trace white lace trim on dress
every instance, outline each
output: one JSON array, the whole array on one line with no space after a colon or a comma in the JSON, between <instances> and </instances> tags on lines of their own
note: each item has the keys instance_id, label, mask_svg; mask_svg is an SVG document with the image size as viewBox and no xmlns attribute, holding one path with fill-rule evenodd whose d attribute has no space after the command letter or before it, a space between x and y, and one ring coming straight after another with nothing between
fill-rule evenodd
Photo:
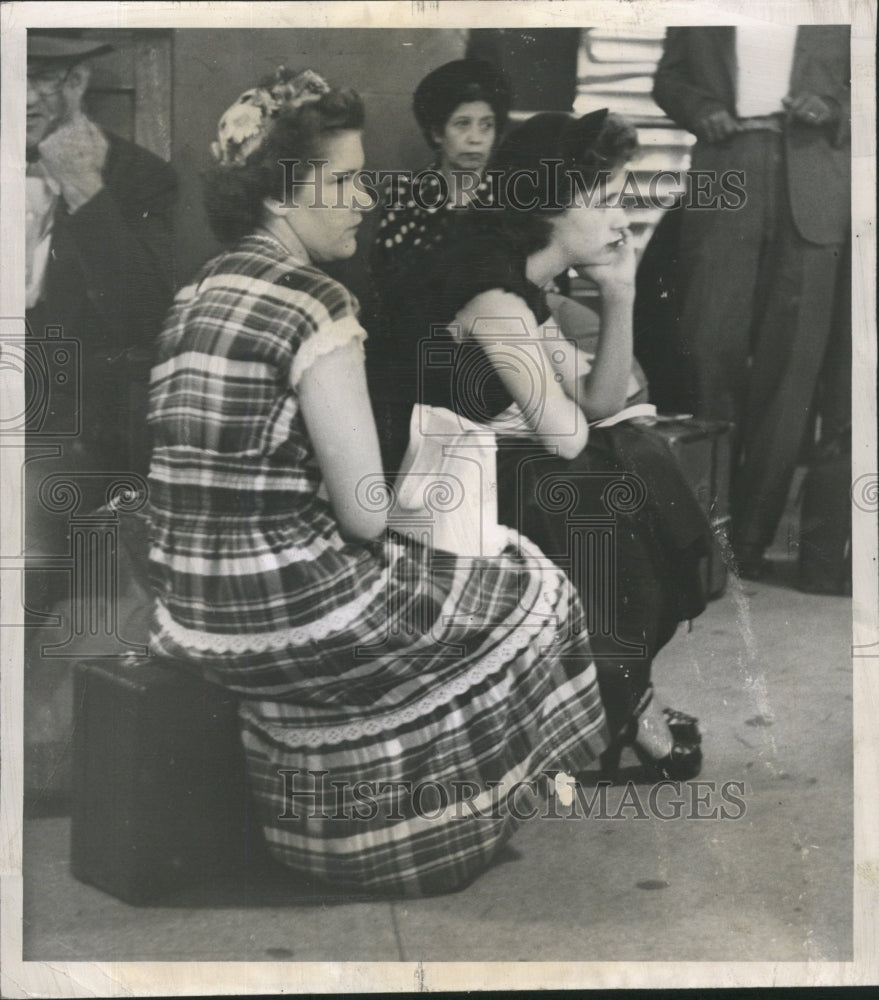
<instances>
[{"instance_id":1,"label":"white lace trim on dress","mask_svg":"<svg viewBox=\"0 0 879 1000\"><path fill-rule=\"evenodd\" d=\"M367 607L379 596L386 584L385 577L382 573L373 585L356 599L308 624L270 632L232 635L210 633L185 627L174 620L166 607L160 600L156 600L156 621L162 633L181 646L212 654L238 653L243 654L276 651L289 647L300 646L312 641L318 641L343 630L364 613Z\"/></svg>"},{"instance_id":2,"label":"white lace trim on dress","mask_svg":"<svg viewBox=\"0 0 879 1000\"><path fill-rule=\"evenodd\" d=\"M432 690L416 701L400 709L335 726L298 728L290 724L265 721L258 713L259 700L243 701L239 709L241 718L275 742L292 749L315 748L375 736L414 721L466 692L492 674L496 673L530 646L534 650L535 659L541 655L540 648L550 645L558 629L556 618L562 580L560 571L554 568L542 571L543 583L540 595L531 613L544 616L544 623L539 631L531 629L515 629L494 649L482 657L465 672Z\"/></svg>"},{"instance_id":3,"label":"white lace trim on dress","mask_svg":"<svg viewBox=\"0 0 879 1000\"><path fill-rule=\"evenodd\" d=\"M305 372L318 358L346 345L353 339L359 343L361 354L363 354L363 342L368 335L354 315L346 315L330 326L321 326L301 343L294 358L290 374L290 385L295 390Z\"/></svg>"}]
</instances>

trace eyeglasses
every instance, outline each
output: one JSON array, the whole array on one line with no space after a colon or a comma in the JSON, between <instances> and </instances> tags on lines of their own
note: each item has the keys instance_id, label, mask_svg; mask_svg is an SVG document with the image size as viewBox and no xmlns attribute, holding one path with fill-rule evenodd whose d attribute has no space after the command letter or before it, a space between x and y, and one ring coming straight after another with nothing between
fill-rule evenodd
<instances>
[{"instance_id":1,"label":"eyeglasses","mask_svg":"<svg viewBox=\"0 0 879 1000\"><path fill-rule=\"evenodd\" d=\"M60 71L38 71L26 74L28 85L41 96L52 96L60 92L71 70L67 69Z\"/></svg>"}]
</instances>

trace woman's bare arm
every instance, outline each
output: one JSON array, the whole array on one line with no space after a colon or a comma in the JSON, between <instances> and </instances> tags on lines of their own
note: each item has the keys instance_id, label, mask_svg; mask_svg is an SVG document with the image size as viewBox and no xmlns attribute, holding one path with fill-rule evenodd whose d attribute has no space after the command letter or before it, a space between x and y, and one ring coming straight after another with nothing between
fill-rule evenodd
<instances>
[{"instance_id":1,"label":"woman's bare arm","mask_svg":"<svg viewBox=\"0 0 879 1000\"><path fill-rule=\"evenodd\" d=\"M565 390L576 399L588 420L598 420L618 413L626 404L633 358L632 335L633 297L622 296L615 299L603 299L601 303L601 328L592 357L587 366L579 356L575 364L571 358L567 358L567 365L561 370ZM576 344L580 336L592 327L595 315L582 304L557 295L546 297L563 337Z\"/></svg>"},{"instance_id":2,"label":"woman's bare arm","mask_svg":"<svg viewBox=\"0 0 879 1000\"><path fill-rule=\"evenodd\" d=\"M520 408L531 432L538 436L547 448L556 450L561 457L571 459L580 453L588 440L588 425L575 401L568 396L557 380L545 354L536 318L523 299L516 295L499 289L494 289L477 295L455 317L465 337L474 337L479 343L507 389Z\"/></svg>"},{"instance_id":3,"label":"woman's bare arm","mask_svg":"<svg viewBox=\"0 0 879 1000\"><path fill-rule=\"evenodd\" d=\"M611 255L601 263L578 266L579 275L597 284L600 295L600 332L591 370L585 376L578 374L572 386L570 377L565 378L566 391L572 394L589 420L596 420L616 414L625 406L633 355L633 319L636 263L634 250L629 239L624 239ZM561 331L567 336L576 336L576 326L581 320L575 303L570 303L566 313L567 323L560 319Z\"/></svg>"},{"instance_id":4,"label":"woman's bare arm","mask_svg":"<svg viewBox=\"0 0 879 1000\"><path fill-rule=\"evenodd\" d=\"M377 538L386 527L386 513L366 509L357 499L357 487L364 477L383 473L376 428L368 393L362 351L359 344L353 341L319 357L303 373L297 389L304 420L341 533L349 539L364 541Z\"/></svg>"}]
</instances>

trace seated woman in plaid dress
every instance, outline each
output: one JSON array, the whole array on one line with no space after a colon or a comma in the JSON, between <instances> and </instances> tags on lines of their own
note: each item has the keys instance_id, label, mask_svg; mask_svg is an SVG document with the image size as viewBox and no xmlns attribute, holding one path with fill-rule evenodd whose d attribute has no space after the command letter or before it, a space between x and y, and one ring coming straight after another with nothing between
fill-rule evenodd
<instances>
[{"instance_id":1,"label":"seated woman in plaid dress","mask_svg":"<svg viewBox=\"0 0 879 1000\"><path fill-rule=\"evenodd\" d=\"M605 747L605 723L579 603L564 575L512 531L500 557L467 561L388 534L377 436L367 395L357 302L319 264L353 255L359 215L352 178L363 165L361 100L353 92L333 90L313 72L281 71L239 99L221 119L207 191L208 214L218 236L230 245L179 292L160 339L151 393L153 534L151 564L156 592L153 650L242 695L241 720L249 780L270 850L279 861L338 888L408 895L447 891L466 883L490 862L530 808L544 774L586 770ZM538 430L549 437L572 418L561 394L545 408ZM584 434L559 440L568 454L584 445ZM298 173L286 178L278 162L296 160Z\"/></svg>"}]
</instances>

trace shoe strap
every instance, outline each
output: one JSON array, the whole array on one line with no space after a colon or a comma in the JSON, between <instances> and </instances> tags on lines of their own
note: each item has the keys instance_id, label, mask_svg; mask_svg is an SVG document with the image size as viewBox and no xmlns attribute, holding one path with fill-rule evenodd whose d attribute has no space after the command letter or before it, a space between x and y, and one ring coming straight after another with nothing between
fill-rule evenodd
<instances>
[{"instance_id":1,"label":"shoe strap","mask_svg":"<svg viewBox=\"0 0 879 1000\"><path fill-rule=\"evenodd\" d=\"M696 725L699 719L676 709L666 708L663 711L667 718L670 725Z\"/></svg>"},{"instance_id":2,"label":"shoe strap","mask_svg":"<svg viewBox=\"0 0 879 1000\"><path fill-rule=\"evenodd\" d=\"M646 711L652 702L654 694L654 688L651 681L648 685L633 711L631 716L632 720L638 720Z\"/></svg>"}]
</instances>

